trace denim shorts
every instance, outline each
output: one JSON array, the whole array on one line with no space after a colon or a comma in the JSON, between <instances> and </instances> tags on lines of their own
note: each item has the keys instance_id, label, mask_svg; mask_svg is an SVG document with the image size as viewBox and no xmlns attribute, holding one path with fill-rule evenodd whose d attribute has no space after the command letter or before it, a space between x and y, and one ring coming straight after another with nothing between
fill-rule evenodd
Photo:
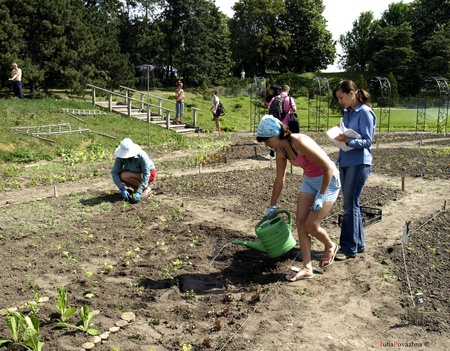
<instances>
[{"instance_id":1,"label":"denim shorts","mask_svg":"<svg viewBox=\"0 0 450 351\"><path fill-rule=\"evenodd\" d=\"M308 193L316 195L319 192L322 185L323 175L316 177L310 177L304 176L304 179L299 191L303 193ZM324 201L329 202L335 202L338 196L341 187L338 173L334 173L332 177L331 181L324 195Z\"/></svg>"}]
</instances>

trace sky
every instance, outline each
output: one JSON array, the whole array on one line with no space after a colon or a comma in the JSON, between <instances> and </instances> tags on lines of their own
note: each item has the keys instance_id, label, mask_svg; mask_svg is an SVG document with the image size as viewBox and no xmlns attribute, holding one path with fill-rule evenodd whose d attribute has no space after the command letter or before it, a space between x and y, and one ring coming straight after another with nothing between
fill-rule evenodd
<instances>
[{"instance_id":1,"label":"sky","mask_svg":"<svg viewBox=\"0 0 450 351\"><path fill-rule=\"evenodd\" d=\"M412 2L408 0L326 0L322 0L325 7L323 15L327 21L328 30L333 34L333 40L337 41L340 35L352 30L354 20L357 20L362 12L372 11L375 19L379 19L384 11L388 9L389 4L401 2L406 3ZM215 3L223 13L227 14L231 18L234 13L231 8L236 1L234 0L215 0ZM336 64L328 67L324 72L336 72L339 70ZM339 43L336 48L338 54L342 52Z\"/></svg>"}]
</instances>

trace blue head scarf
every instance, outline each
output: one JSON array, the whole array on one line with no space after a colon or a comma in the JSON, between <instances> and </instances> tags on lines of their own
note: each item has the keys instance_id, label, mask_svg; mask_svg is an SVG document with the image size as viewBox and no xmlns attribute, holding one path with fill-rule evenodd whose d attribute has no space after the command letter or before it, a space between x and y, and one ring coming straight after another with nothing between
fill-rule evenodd
<instances>
[{"instance_id":1,"label":"blue head scarf","mask_svg":"<svg viewBox=\"0 0 450 351\"><path fill-rule=\"evenodd\" d=\"M260 137L266 138L270 138L274 136L279 136L281 129L281 125L278 119L274 117L271 115L265 115L261 120L258 127L257 132L257 136Z\"/></svg>"}]
</instances>

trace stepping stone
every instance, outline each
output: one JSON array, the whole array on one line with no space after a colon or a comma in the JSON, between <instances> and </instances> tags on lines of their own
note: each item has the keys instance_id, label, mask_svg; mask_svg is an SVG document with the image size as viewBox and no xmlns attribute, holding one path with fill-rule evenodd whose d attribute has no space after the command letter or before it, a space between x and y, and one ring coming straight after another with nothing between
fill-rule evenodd
<instances>
[{"instance_id":1,"label":"stepping stone","mask_svg":"<svg viewBox=\"0 0 450 351\"><path fill-rule=\"evenodd\" d=\"M128 322L124 320L120 320L116 322L115 325L119 327L123 327L127 325L128 323Z\"/></svg>"},{"instance_id":2,"label":"stepping stone","mask_svg":"<svg viewBox=\"0 0 450 351\"><path fill-rule=\"evenodd\" d=\"M88 343L84 343L82 346L82 348L86 350L90 350L94 348L95 346L95 344L91 342L86 342Z\"/></svg>"},{"instance_id":3,"label":"stepping stone","mask_svg":"<svg viewBox=\"0 0 450 351\"><path fill-rule=\"evenodd\" d=\"M132 312L127 312L122 314L121 318L126 321L129 322L135 321L136 317L134 313Z\"/></svg>"}]
</instances>

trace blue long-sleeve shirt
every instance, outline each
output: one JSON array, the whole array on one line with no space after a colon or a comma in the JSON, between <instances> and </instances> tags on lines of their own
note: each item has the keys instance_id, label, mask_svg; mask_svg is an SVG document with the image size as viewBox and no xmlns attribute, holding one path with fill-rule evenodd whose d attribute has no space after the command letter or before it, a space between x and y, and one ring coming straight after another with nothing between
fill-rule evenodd
<instances>
[{"instance_id":1,"label":"blue long-sleeve shirt","mask_svg":"<svg viewBox=\"0 0 450 351\"><path fill-rule=\"evenodd\" d=\"M113 168L111 172L113 181L120 190L124 186L119 176L119 172L128 171L142 173L142 180L136 192L141 193L148 185L150 177L150 170L154 170L155 166L152 160L150 159L145 151L141 150L135 157L131 158L122 158L116 157Z\"/></svg>"},{"instance_id":2,"label":"blue long-sleeve shirt","mask_svg":"<svg viewBox=\"0 0 450 351\"><path fill-rule=\"evenodd\" d=\"M373 138L375 133L376 123L376 116L370 107L362 103L353 109L344 109L343 123L346 128L351 129L360 134L362 138L349 138L348 146L353 148L353 150L347 151L339 150L338 162L341 167L346 167L365 164L366 165L372 165L372 160L371 147Z\"/></svg>"}]
</instances>

